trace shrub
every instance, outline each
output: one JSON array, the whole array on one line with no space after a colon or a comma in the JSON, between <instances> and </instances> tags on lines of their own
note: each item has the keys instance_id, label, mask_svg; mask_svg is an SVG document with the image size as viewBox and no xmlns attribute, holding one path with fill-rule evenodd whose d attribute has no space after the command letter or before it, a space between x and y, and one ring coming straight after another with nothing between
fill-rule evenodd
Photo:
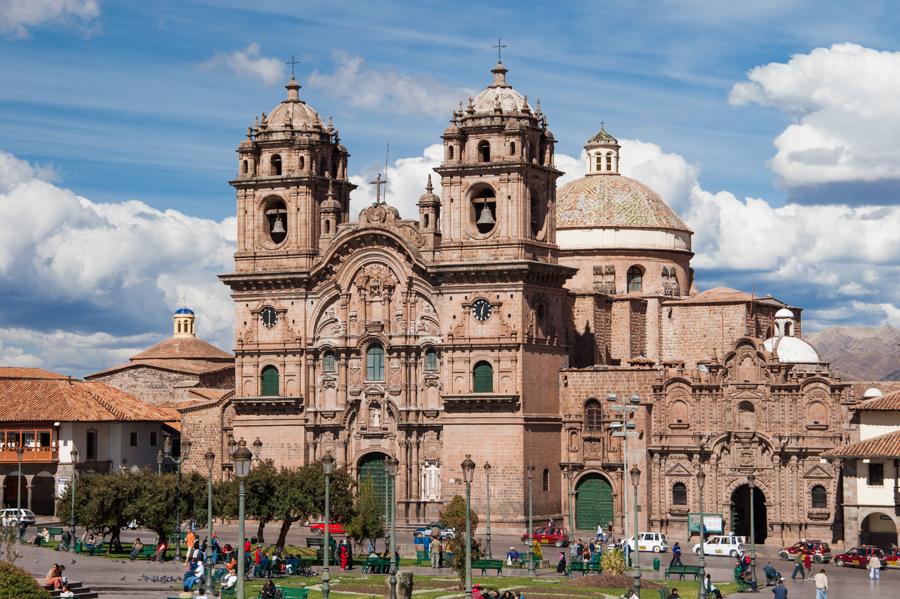
<instances>
[{"instance_id":1,"label":"shrub","mask_svg":"<svg viewBox=\"0 0 900 599\"><path fill-rule=\"evenodd\" d=\"M51 595L47 591L40 587L36 581L29 573L9 562L3 561L0 564L0 599L50 599Z\"/></svg>"},{"instance_id":2,"label":"shrub","mask_svg":"<svg viewBox=\"0 0 900 599\"><path fill-rule=\"evenodd\" d=\"M602 571L604 575L616 576L624 574L626 567L624 554L621 550L616 549L612 550L608 550L603 552L601 559L601 563Z\"/></svg>"}]
</instances>

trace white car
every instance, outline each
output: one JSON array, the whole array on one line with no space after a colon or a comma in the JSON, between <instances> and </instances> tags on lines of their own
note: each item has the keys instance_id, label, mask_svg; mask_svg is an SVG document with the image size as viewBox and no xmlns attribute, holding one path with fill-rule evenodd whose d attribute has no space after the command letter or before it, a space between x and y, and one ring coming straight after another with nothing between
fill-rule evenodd
<instances>
[{"instance_id":1,"label":"white car","mask_svg":"<svg viewBox=\"0 0 900 599\"><path fill-rule=\"evenodd\" d=\"M741 541L741 537L733 535L715 535L709 537L703 544L703 553L706 555L727 555L736 558L745 551ZM694 545L693 550L695 554L699 555L701 548L700 543Z\"/></svg>"},{"instance_id":2,"label":"white car","mask_svg":"<svg viewBox=\"0 0 900 599\"><path fill-rule=\"evenodd\" d=\"M639 536L638 546L640 551L651 551L657 553L662 552L666 552L669 548L668 542L665 534L657 532L641 532ZM630 550L634 551L634 537L632 536L627 540Z\"/></svg>"},{"instance_id":3,"label":"white car","mask_svg":"<svg viewBox=\"0 0 900 599\"><path fill-rule=\"evenodd\" d=\"M0 511L0 522L12 524L19 524L21 521L29 525L34 525L36 521L35 515L31 510L11 508Z\"/></svg>"}]
</instances>

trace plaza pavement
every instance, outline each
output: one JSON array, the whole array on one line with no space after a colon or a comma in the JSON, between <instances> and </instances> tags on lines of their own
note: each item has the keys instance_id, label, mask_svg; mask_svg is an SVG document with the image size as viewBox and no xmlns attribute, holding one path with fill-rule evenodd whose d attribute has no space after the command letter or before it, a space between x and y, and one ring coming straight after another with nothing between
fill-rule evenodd
<instances>
[{"instance_id":1,"label":"plaza pavement","mask_svg":"<svg viewBox=\"0 0 900 599\"><path fill-rule=\"evenodd\" d=\"M147 581L141 577L182 576L184 569L182 562L159 563L146 561L113 560L98 556L77 555L24 545L17 548L24 556L16 562L42 581L52 563L57 562L66 566L66 574L70 579L79 581L99 592L103 598L163 598L177 593L175 584ZM825 564L830 583L829 599L877 599L900 596L900 570L885 570L879 583L869 581L865 569L839 568L831 564ZM815 599L814 583L808 581L793 581L789 578L793 565L777 558L777 547L758 547L758 576L764 580L762 567L769 559L786 579L790 599ZM657 554L642 552L640 557L645 579L662 580L665 566L671 558L671 553ZM728 581L732 579L733 559L725 557L706 557L707 569L715 581ZM494 535L491 540L495 557L503 557L510 546L515 546L522 552L525 548L519 538L509 535ZM224 543L236 537L236 526L227 524L214 526L215 532ZM288 537L288 543L303 545L309 529L297 526ZM136 535L153 543L154 535L148 531L123 531L122 542L132 540ZM417 574L450 573L447 569L435 571L427 567L404 567ZM559 550L553 547L544 547L544 558L555 564ZM687 551L682 556L684 564L698 564L698 557ZM648 571L654 557L660 557L662 564L659 572ZM277 527L273 525L266 530L270 543L277 538ZM758 598L772 597L770 588L761 587ZM556 576L554 569L538 571L538 576ZM247 526L247 531L255 532L256 526ZM819 568L814 564L814 573Z\"/></svg>"}]
</instances>

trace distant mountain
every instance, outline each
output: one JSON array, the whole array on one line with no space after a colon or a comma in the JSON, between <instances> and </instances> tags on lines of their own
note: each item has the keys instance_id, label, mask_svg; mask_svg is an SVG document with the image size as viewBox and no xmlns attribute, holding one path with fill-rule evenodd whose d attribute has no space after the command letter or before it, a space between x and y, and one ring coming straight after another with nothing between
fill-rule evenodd
<instances>
[{"instance_id":1,"label":"distant mountain","mask_svg":"<svg viewBox=\"0 0 900 599\"><path fill-rule=\"evenodd\" d=\"M900 380L900 330L889 325L874 328L860 327L832 327L803 337L816 347L824 361L830 362L847 380Z\"/></svg>"}]
</instances>

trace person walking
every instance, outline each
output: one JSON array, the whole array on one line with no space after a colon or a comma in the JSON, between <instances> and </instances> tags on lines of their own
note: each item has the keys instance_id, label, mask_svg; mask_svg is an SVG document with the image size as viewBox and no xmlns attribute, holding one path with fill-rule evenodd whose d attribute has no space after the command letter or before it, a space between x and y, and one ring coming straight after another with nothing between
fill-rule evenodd
<instances>
[{"instance_id":1,"label":"person walking","mask_svg":"<svg viewBox=\"0 0 900 599\"><path fill-rule=\"evenodd\" d=\"M431 543L430 547L430 551L431 565L432 569L436 569L440 567L441 547L441 542L439 538L434 538Z\"/></svg>"},{"instance_id":2,"label":"person walking","mask_svg":"<svg viewBox=\"0 0 900 599\"><path fill-rule=\"evenodd\" d=\"M880 576L881 562L877 554L873 552L870 557L866 566L869 571L869 576L871 580L876 581L880 581Z\"/></svg>"},{"instance_id":3,"label":"person walking","mask_svg":"<svg viewBox=\"0 0 900 599\"><path fill-rule=\"evenodd\" d=\"M798 551L798 552L794 557L795 566L790 578L794 581L798 572L802 581L806 579L806 573L804 569L804 556L802 551Z\"/></svg>"},{"instance_id":4,"label":"person walking","mask_svg":"<svg viewBox=\"0 0 900 599\"><path fill-rule=\"evenodd\" d=\"M682 551L679 542L675 542L672 548L672 559L670 563L670 567L677 565L683 565L681 558Z\"/></svg>"},{"instance_id":5,"label":"person walking","mask_svg":"<svg viewBox=\"0 0 900 599\"><path fill-rule=\"evenodd\" d=\"M823 567L814 577L816 592L816 599L827 599L828 580Z\"/></svg>"},{"instance_id":6,"label":"person walking","mask_svg":"<svg viewBox=\"0 0 900 599\"><path fill-rule=\"evenodd\" d=\"M784 584L784 579L780 578L776 585L771 589L774 595L774 599L788 599L788 591Z\"/></svg>"},{"instance_id":7,"label":"person walking","mask_svg":"<svg viewBox=\"0 0 900 599\"><path fill-rule=\"evenodd\" d=\"M812 568L811 555L809 551L804 551L804 568L808 574L809 578L806 579L812 581Z\"/></svg>"}]
</instances>

